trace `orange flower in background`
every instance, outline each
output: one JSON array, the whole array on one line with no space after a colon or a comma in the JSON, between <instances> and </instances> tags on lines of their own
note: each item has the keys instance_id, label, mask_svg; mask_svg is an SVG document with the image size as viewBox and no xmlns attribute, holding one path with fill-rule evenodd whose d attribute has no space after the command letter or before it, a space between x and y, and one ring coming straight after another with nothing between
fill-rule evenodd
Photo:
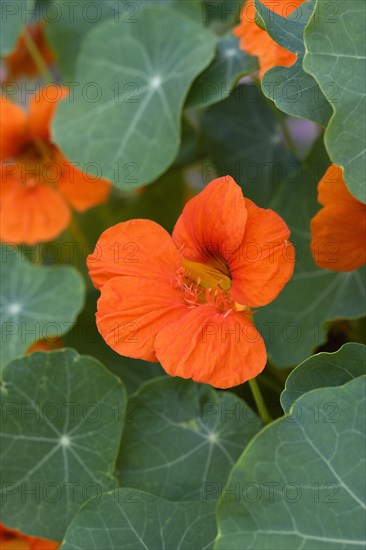
<instances>
[{"instance_id":1,"label":"orange flower in background","mask_svg":"<svg viewBox=\"0 0 366 550\"><path fill-rule=\"evenodd\" d=\"M275 42L267 32L258 27L255 21L256 11L254 0L249 0L243 6L241 14L241 22L234 30L234 35L240 38L240 48L251 55L258 57L260 69L260 79L270 69L276 66L290 66L296 62L296 54L290 52ZM261 3L266 7L282 17L286 17L306 0L261 0Z\"/></svg>"},{"instance_id":2,"label":"orange flower in background","mask_svg":"<svg viewBox=\"0 0 366 550\"><path fill-rule=\"evenodd\" d=\"M356 199L348 190L343 178L343 172L341 168L333 164L328 169L318 186L318 202L324 206L311 221L311 230L312 236L311 249L315 262L319 267L336 271L353 271L366 263L366 205Z\"/></svg>"},{"instance_id":3,"label":"orange flower in background","mask_svg":"<svg viewBox=\"0 0 366 550\"><path fill-rule=\"evenodd\" d=\"M0 240L9 242L33 244L37 242L50 240L56 237L68 226L71 216L70 206L81 212L105 201L109 195L110 185L108 181L85 174L66 159L56 145L51 142L50 126L58 101L67 96L67 89L53 84L42 88L31 97L28 113L5 97L1 97L0 145L1 177L0 228Z\"/></svg>"},{"instance_id":4,"label":"orange flower in background","mask_svg":"<svg viewBox=\"0 0 366 550\"><path fill-rule=\"evenodd\" d=\"M48 351L57 350L62 348L62 340L57 337L53 337L55 338L50 338L36 341L28 348L27 352L28 354L32 353L36 351Z\"/></svg>"},{"instance_id":5,"label":"orange flower in background","mask_svg":"<svg viewBox=\"0 0 366 550\"><path fill-rule=\"evenodd\" d=\"M154 221L137 219L121 223L105 231L99 239L94 253L88 257L88 265L93 284L102 291L98 302L97 323L99 331L109 346L122 355L160 362L167 373L224 388L238 385L259 374L266 364L266 350L262 338L252 322L253 311L249 308L266 305L275 298L290 278L294 268L294 249L288 241L290 233L286 224L275 212L257 207L252 201L243 197L241 189L229 176L211 181L205 189L187 203L175 227L172 237Z\"/></svg>"},{"instance_id":6,"label":"orange flower in background","mask_svg":"<svg viewBox=\"0 0 366 550\"><path fill-rule=\"evenodd\" d=\"M35 63L33 58L30 54L24 38L24 34L21 34L18 38L14 50L9 54L4 57L6 65L6 81L13 81L25 76L32 77L39 74L39 69ZM55 54L49 46L46 39L44 27L44 22L41 21L36 23L27 25L26 30L29 34L44 61L47 66L55 62Z\"/></svg>"},{"instance_id":7,"label":"orange flower in background","mask_svg":"<svg viewBox=\"0 0 366 550\"><path fill-rule=\"evenodd\" d=\"M4 525L0 523L0 546L1 550L55 550L59 548L60 544L49 540L28 536L16 530L9 529Z\"/></svg>"}]
</instances>

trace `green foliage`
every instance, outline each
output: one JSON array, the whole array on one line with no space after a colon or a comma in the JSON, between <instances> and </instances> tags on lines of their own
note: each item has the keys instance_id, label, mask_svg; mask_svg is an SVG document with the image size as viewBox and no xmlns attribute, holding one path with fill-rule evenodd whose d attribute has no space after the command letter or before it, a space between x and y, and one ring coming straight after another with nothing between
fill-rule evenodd
<instances>
[{"instance_id":1,"label":"green foliage","mask_svg":"<svg viewBox=\"0 0 366 550\"><path fill-rule=\"evenodd\" d=\"M141 489L171 500L202 500L216 499L221 487L225 482L231 468L245 446L261 427L261 422L254 412L241 400L229 392L217 392L209 386L179 379L166 378L154 380L146 384L130 399L126 424L118 464L119 478L122 485L132 484Z\"/></svg>"},{"instance_id":2,"label":"green foliage","mask_svg":"<svg viewBox=\"0 0 366 550\"><path fill-rule=\"evenodd\" d=\"M178 548L182 550L201 549L211 549L216 535L216 529L214 513L214 504L210 502L171 502L137 490L133 487L117 490L112 493L106 494L96 501L91 501L79 511L67 532L61 550L76 550L82 548L103 548L103 550L113 550L121 548L128 550L140 550L163 548L171 549Z\"/></svg>"},{"instance_id":3,"label":"green foliage","mask_svg":"<svg viewBox=\"0 0 366 550\"><path fill-rule=\"evenodd\" d=\"M1 461L2 465L2 520L9 526L40 537L61 540L72 517L83 502L115 487L114 468L125 415L126 396L123 384L92 357L80 356L72 349L53 352L35 352L29 356L15 361L5 367L2 389Z\"/></svg>"},{"instance_id":4,"label":"green foliage","mask_svg":"<svg viewBox=\"0 0 366 550\"><path fill-rule=\"evenodd\" d=\"M328 98L333 108L333 115L325 134L326 147L333 162L344 169L346 184L353 195L362 202L366 202L365 185L366 161L366 141L364 129L366 124L365 109L365 96L366 66L364 60L366 46L365 31L366 18L365 3L359 0L337 0L330 4L318 1L315 12L305 30L305 41L306 53L303 66L317 81L323 92L328 89L335 91Z\"/></svg>"},{"instance_id":5,"label":"green foliage","mask_svg":"<svg viewBox=\"0 0 366 550\"><path fill-rule=\"evenodd\" d=\"M54 0L47 9L47 36L58 57L58 66L66 80L73 78L75 74L77 55L86 36L95 26L108 20L128 26L133 25L140 22L141 14L144 8L155 5L174 9L196 21L200 21L201 15L201 7L200 0L191 0L187 2L182 2L178 0L136 0L129 2L122 0L97 0L88 4L80 2L71 3L67 0Z\"/></svg>"},{"instance_id":6,"label":"green foliage","mask_svg":"<svg viewBox=\"0 0 366 550\"><path fill-rule=\"evenodd\" d=\"M314 78L303 70L303 59L305 51L303 40L304 29L313 12L315 0L300 5L288 18L279 16L256 0L256 5L258 12L258 16L265 29L273 39L283 47L298 55L296 63L290 67L275 67L266 73L262 82L262 88L267 97L274 101L279 109L291 115L315 121L324 126L328 123L332 110L327 100L328 96L326 88L322 94L317 83Z\"/></svg>"},{"instance_id":7,"label":"green foliage","mask_svg":"<svg viewBox=\"0 0 366 550\"><path fill-rule=\"evenodd\" d=\"M343 273L317 268L310 250L310 221L320 207L317 201L317 185L329 164L329 160L319 140L312 152L300 167L287 180L283 180L275 195L268 205L282 216L291 230L291 238L296 250L295 274L277 298L270 305L259 309L256 318L266 343L268 354L277 366L291 366L302 361L312 353L314 349L326 341L325 322L339 318L361 317L365 312L365 291L362 283L366 270L365 266L355 271ZM330 248L328 257L330 269L337 253L334 248ZM314 252L317 251L315 242Z\"/></svg>"},{"instance_id":8,"label":"green foliage","mask_svg":"<svg viewBox=\"0 0 366 550\"><path fill-rule=\"evenodd\" d=\"M258 59L241 50L233 31L244 3L228 0L102 0L91 2L60 0L36 0L5 1L1 2L1 53L11 52L24 23L44 18L47 37L56 55L55 67L49 67L58 83L70 86L69 96L57 107L51 138L81 170L109 178L113 184L108 201L85 212L74 213L71 225L52 242L18 249L9 244L1 244L1 407L2 521L12 529L62 542L62 550L178 549L343 550L364 548L364 451L365 345L365 295L364 284L366 266L350 272L333 271L337 248L329 247L329 269L318 268L311 251L311 220L321 207L317 199L317 185L332 161L344 168L345 182L356 198L365 201L364 0L306 1L287 18L270 11L260 0L255 0L258 24L280 45L298 56L293 67L272 67L258 83ZM253 321L265 340L269 363L253 385L244 384L226 391L168 375L160 364L121 356L107 346L94 320L99 296L87 273L86 258L104 231L115 224L133 219L151 219L171 233L186 202L217 176L232 175L247 198L278 213L289 226L296 251L295 275L272 303L253 311ZM19 81L3 87L3 94L24 103L34 83ZM67 349L25 355L32 343L45 337Z\"/></svg>"},{"instance_id":9,"label":"green foliage","mask_svg":"<svg viewBox=\"0 0 366 550\"><path fill-rule=\"evenodd\" d=\"M258 434L244 452L232 472L217 508L219 533L214 549L219 550L247 548L261 550L326 549L330 550L354 548L362 550L365 544L363 524L365 471L364 449L365 427L364 415L366 376L339 387L316 389L300 397L291 407L289 415L275 422ZM350 451L355 458L350 461Z\"/></svg>"},{"instance_id":10,"label":"green foliage","mask_svg":"<svg viewBox=\"0 0 366 550\"><path fill-rule=\"evenodd\" d=\"M285 388L281 395L281 403L285 412L288 412L295 400L305 393L314 389L318 388L343 385L350 380L365 375L366 346L359 344L351 343L347 343L338 351L334 353L322 353L310 357L293 370L286 382Z\"/></svg>"},{"instance_id":11,"label":"green foliage","mask_svg":"<svg viewBox=\"0 0 366 550\"><path fill-rule=\"evenodd\" d=\"M131 188L152 182L172 164L179 150L180 136L180 119L184 100L190 85L196 76L212 60L216 38L194 21L169 10L154 8L147 8L142 11L139 25L127 25L120 22L106 21L87 34L81 50L75 75L78 81L72 101L65 100L58 110L54 125L54 137L70 160L99 175L109 178L119 188ZM124 177L114 175L117 167L122 171L135 170L135 182L129 185ZM99 83L93 87L93 100L86 94L92 83ZM155 36L160 37L155 48L150 48ZM87 146L84 139L87 133L88 137Z\"/></svg>"},{"instance_id":12,"label":"green foliage","mask_svg":"<svg viewBox=\"0 0 366 550\"><path fill-rule=\"evenodd\" d=\"M51 340L68 332L75 321L77 315L83 307L84 297L84 284L80 274L71 266L46 267L36 266L29 263L24 255L15 248L7 245L1 245L0 250L1 255L0 274L2 284L0 292L2 305L1 316L1 368L13 359L22 355L34 341L45 339Z\"/></svg>"},{"instance_id":13,"label":"green foliage","mask_svg":"<svg viewBox=\"0 0 366 550\"><path fill-rule=\"evenodd\" d=\"M14 48L18 37L21 32L25 22L25 14L30 14L34 6L34 0L19 0L16 3L12 2L2 1L0 5L1 15L0 52L2 56L10 53Z\"/></svg>"},{"instance_id":14,"label":"green foliage","mask_svg":"<svg viewBox=\"0 0 366 550\"><path fill-rule=\"evenodd\" d=\"M186 103L186 108L202 108L224 100L230 93L239 79L244 76L253 73L257 68L257 63L256 59L242 51L239 47L239 43L230 30L225 36L223 36L217 44L216 54L214 59L207 69L200 74L194 82L190 90Z\"/></svg>"},{"instance_id":15,"label":"green foliage","mask_svg":"<svg viewBox=\"0 0 366 550\"><path fill-rule=\"evenodd\" d=\"M253 200L261 207L266 206L268 202L275 192L277 185L286 171L288 165L297 164L283 141L283 135L276 115L282 116L279 112L275 114L256 85L239 85L234 89L229 98L209 108L205 113L203 121L203 129L206 139L209 157L202 165L202 179L207 184L216 174L232 176L238 184L242 186L244 194Z\"/></svg>"}]
</instances>

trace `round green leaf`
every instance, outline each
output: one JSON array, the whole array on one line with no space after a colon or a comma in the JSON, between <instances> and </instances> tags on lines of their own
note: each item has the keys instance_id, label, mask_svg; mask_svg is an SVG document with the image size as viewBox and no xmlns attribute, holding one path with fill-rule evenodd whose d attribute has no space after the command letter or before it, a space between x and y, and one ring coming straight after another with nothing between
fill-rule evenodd
<instances>
[{"instance_id":1,"label":"round green leaf","mask_svg":"<svg viewBox=\"0 0 366 550\"><path fill-rule=\"evenodd\" d=\"M351 193L360 201L366 202L365 184L366 162L366 139L365 134L366 118L365 114L366 74L365 52L366 48L365 28L366 24L366 8L364 0L335 0L331 2L322 2L318 0L315 11L305 30L305 38L306 54L304 60L304 68L317 80L323 93L330 89L333 93L328 97L334 112L325 134L325 144L333 162L344 169L345 181Z\"/></svg>"},{"instance_id":2,"label":"round green leaf","mask_svg":"<svg viewBox=\"0 0 366 550\"><path fill-rule=\"evenodd\" d=\"M303 41L304 28L313 12L315 0L301 5L287 17L282 17L256 0L256 6L259 11L259 17L266 31L275 41L288 50L297 54L297 61L291 67L283 67L279 66L267 71L262 80L262 89L266 96L273 100L278 108L290 115L315 121L324 126L329 122L332 110L326 98L320 90L319 85L313 77L304 71L302 66L305 49Z\"/></svg>"},{"instance_id":3,"label":"round green leaf","mask_svg":"<svg viewBox=\"0 0 366 550\"><path fill-rule=\"evenodd\" d=\"M51 352L35 352L6 366L3 371L4 379L1 389L2 404L1 433L1 453L2 475L1 491L2 505L2 520L10 527L19 529L25 533L55 540L61 540L72 517L83 502L116 486L114 471L124 420L126 401L126 393L121 381L105 369L103 365L91 357L78 355L73 349Z\"/></svg>"},{"instance_id":4,"label":"round green leaf","mask_svg":"<svg viewBox=\"0 0 366 550\"><path fill-rule=\"evenodd\" d=\"M142 11L138 22L131 24L113 20L102 23L87 34L80 53L75 77L78 83L72 95L60 104L53 126L55 142L61 147L68 158L86 170L110 178L117 187L126 187L123 174L129 170L134 169L136 183L129 185L135 187L154 181L174 160L179 150L181 112L186 95L193 80L212 59L216 40L215 36L196 22L174 11L157 8L147 8Z\"/></svg>"},{"instance_id":5,"label":"round green leaf","mask_svg":"<svg viewBox=\"0 0 366 550\"><path fill-rule=\"evenodd\" d=\"M315 549L320 550L362 550L365 546L364 516L365 458L365 420L364 416L366 377L362 377L337 388L324 388L311 391L296 401L288 415L269 425L257 435L244 452L232 472L226 490L222 496L217 509L219 537L215 545L216 550L238 549L275 550Z\"/></svg>"},{"instance_id":6,"label":"round green leaf","mask_svg":"<svg viewBox=\"0 0 366 550\"><path fill-rule=\"evenodd\" d=\"M291 372L287 379L285 388L281 395L281 403L285 412L288 412L294 401L304 394L313 389L324 387L340 386L353 379L365 374L366 346L355 343L346 343L341 349L334 353L320 353L307 359Z\"/></svg>"},{"instance_id":7,"label":"round green leaf","mask_svg":"<svg viewBox=\"0 0 366 550\"><path fill-rule=\"evenodd\" d=\"M261 422L257 416L241 399L228 392L217 392L209 386L175 378L161 378L147 383L129 400L128 419L124 433L118 465L120 485L133 483L140 489L173 500L201 500L217 499L231 468L246 445L261 427Z\"/></svg>"},{"instance_id":8,"label":"round green leaf","mask_svg":"<svg viewBox=\"0 0 366 550\"><path fill-rule=\"evenodd\" d=\"M88 32L98 24L108 19L113 19L113 21L133 25L139 22L142 10L149 5L158 5L175 9L196 20L201 20L201 9L200 0L185 2L178 0L95 0L91 2L71 2L67 0L54 0L47 6L46 30L49 41L57 55L57 65L66 79L74 77L77 56L83 40Z\"/></svg>"},{"instance_id":9,"label":"round green leaf","mask_svg":"<svg viewBox=\"0 0 366 550\"><path fill-rule=\"evenodd\" d=\"M216 534L216 527L213 502L173 502L142 492L131 487L119 489L104 495L99 499L89 502L77 513L66 534L61 550L87 550L91 549L116 550L116 549L131 550L177 549L182 550L208 550L212 547Z\"/></svg>"},{"instance_id":10,"label":"round green leaf","mask_svg":"<svg viewBox=\"0 0 366 550\"><path fill-rule=\"evenodd\" d=\"M239 79L244 76L253 73L258 67L257 60L240 49L238 39L229 31L218 43L215 58L206 70L201 73L194 82L188 96L185 107L190 108L202 108L220 102L230 95L230 93Z\"/></svg>"},{"instance_id":11,"label":"round green leaf","mask_svg":"<svg viewBox=\"0 0 366 550\"><path fill-rule=\"evenodd\" d=\"M30 264L22 253L15 248L7 245L0 245L1 258L0 275L2 284L0 289L1 303L1 367L16 357L21 356L34 341L61 336L70 329L83 306L85 289L82 277L73 267L68 266L46 267Z\"/></svg>"}]
</instances>

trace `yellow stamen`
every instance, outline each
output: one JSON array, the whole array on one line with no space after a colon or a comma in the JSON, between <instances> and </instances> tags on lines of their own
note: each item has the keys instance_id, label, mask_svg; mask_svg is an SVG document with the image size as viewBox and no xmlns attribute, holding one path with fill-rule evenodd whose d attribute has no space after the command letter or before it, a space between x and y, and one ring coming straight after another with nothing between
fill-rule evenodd
<instances>
[{"instance_id":1,"label":"yellow stamen","mask_svg":"<svg viewBox=\"0 0 366 550\"><path fill-rule=\"evenodd\" d=\"M229 291L232 285L230 277L224 274L220 271L209 265L191 261L183 259L182 264L192 278L194 278L202 287L214 289L218 288L225 291Z\"/></svg>"},{"instance_id":2,"label":"yellow stamen","mask_svg":"<svg viewBox=\"0 0 366 550\"><path fill-rule=\"evenodd\" d=\"M243 311L249 308L246 307L248 306L245 306L241 304L237 303L239 302L234 302L234 310L237 311Z\"/></svg>"}]
</instances>

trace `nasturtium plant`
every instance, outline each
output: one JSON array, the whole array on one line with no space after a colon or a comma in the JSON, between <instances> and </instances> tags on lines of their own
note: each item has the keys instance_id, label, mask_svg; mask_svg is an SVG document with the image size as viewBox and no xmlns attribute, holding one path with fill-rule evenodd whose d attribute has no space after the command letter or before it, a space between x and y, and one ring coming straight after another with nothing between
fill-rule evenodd
<instances>
[{"instance_id":1,"label":"nasturtium plant","mask_svg":"<svg viewBox=\"0 0 366 550\"><path fill-rule=\"evenodd\" d=\"M305 549L344 550L364 548L366 322L365 67L364 63L366 4L363 0L82 0L4 0L0 2L0 257L1 539L4 550L150 550Z\"/></svg>"},{"instance_id":2,"label":"nasturtium plant","mask_svg":"<svg viewBox=\"0 0 366 550\"><path fill-rule=\"evenodd\" d=\"M362 202L366 202L364 175L366 170L365 121L365 99L366 93L364 84L366 76L364 57L366 42L363 30L365 23L365 7L360 0L351 0L346 3L339 0L330 5L317 0L316 8L305 30L305 50L304 67L317 81L324 94L326 90L332 91L327 96L334 112L324 135L325 142L332 161L343 168L347 185L354 196ZM348 35L348 40L343 40L344 35Z\"/></svg>"},{"instance_id":3,"label":"nasturtium plant","mask_svg":"<svg viewBox=\"0 0 366 550\"><path fill-rule=\"evenodd\" d=\"M90 548L101 548L111 550L123 547L127 550L137 550L161 548L179 548L183 550L189 550L193 548L212 549L216 534L215 509L213 502L199 502L195 501L177 502L172 502L138 490L133 486L104 494L98 501L91 501L79 511L70 525L61 548L65 550L76 550L81 547Z\"/></svg>"},{"instance_id":4,"label":"nasturtium plant","mask_svg":"<svg viewBox=\"0 0 366 550\"><path fill-rule=\"evenodd\" d=\"M153 494L176 501L187 500L216 500L231 468L245 446L261 428L261 421L254 412L239 398L229 393L218 393L209 386L170 378L161 378L144 384L139 391L130 398L126 424L118 462L119 478L122 485L133 484ZM171 403L177 404L172 410ZM183 470L188 475L182 476Z\"/></svg>"},{"instance_id":5,"label":"nasturtium plant","mask_svg":"<svg viewBox=\"0 0 366 550\"><path fill-rule=\"evenodd\" d=\"M130 25L125 22L106 21L87 35L78 58L78 64L75 74L79 84L75 90L75 100L63 103L58 111L54 126L54 134L57 141L73 161L93 171L99 171L119 187L125 187L125 178L131 167L135 169L136 183L133 187L151 182L164 172L173 161L179 149L180 119L184 100L190 85L199 72L207 66L213 57L216 38L211 32L202 28L200 24L173 11L153 7L142 10L140 24ZM150 48L153 33L160 37L155 49ZM86 90L93 87L92 96L88 97ZM86 131L88 135L88 145L83 144Z\"/></svg>"},{"instance_id":6,"label":"nasturtium plant","mask_svg":"<svg viewBox=\"0 0 366 550\"><path fill-rule=\"evenodd\" d=\"M60 337L70 330L83 306L84 298L84 283L79 273L72 266L43 266L35 265L28 261L25 255L14 247L6 245L1 245L1 338L1 368L11 360L24 354L36 340L51 340Z\"/></svg>"},{"instance_id":7,"label":"nasturtium plant","mask_svg":"<svg viewBox=\"0 0 366 550\"><path fill-rule=\"evenodd\" d=\"M71 519L82 503L116 486L114 471L125 416L126 396L123 384L119 379L107 371L101 363L91 357L79 355L72 349L50 352L35 352L25 358L16 360L5 367L1 389L3 417L1 431L2 495L3 496L2 519L9 526L43 538L61 541ZM24 495L30 494L33 489L34 498L27 499Z\"/></svg>"},{"instance_id":8,"label":"nasturtium plant","mask_svg":"<svg viewBox=\"0 0 366 550\"><path fill-rule=\"evenodd\" d=\"M207 109L203 116L203 132L207 144L208 158L202 165L202 175L205 181L210 181L214 174L224 172L232 176L238 184L242 186L244 193L261 207L266 207L276 188L283 176L290 177L292 172L297 169L298 162L287 148L284 139L281 114L273 112L270 104L261 93L258 86L251 84L241 84L235 88L227 99Z\"/></svg>"},{"instance_id":9,"label":"nasturtium plant","mask_svg":"<svg viewBox=\"0 0 366 550\"><path fill-rule=\"evenodd\" d=\"M326 338L326 323L337 318L347 318L360 317L366 313L365 308L363 281L365 276L365 266L351 272L336 272L329 269L320 269L316 266L310 248L311 235L307 219L313 217L319 208L317 201L317 182L329 165L329 160L319 140L313 150L291 178L284 178L270 206L275 207L291 228L296 255L295 274L278 299L267 307L259 310L257 315L270 356L276 365L284 367L293 366L307 358ZM339 253L336 243L330 242L326 252L329 268ZM296 194L289 191L296 186ZM315 245L313 252L319 254ZM299 200L302 208L297 207Z\"/></svg>"},{"instance_id":10,"label":"nasturtium plant","mask_svg":"<svg viewBox=\"0 0 366 550\"><path fill-rule=\"evenodd\" d=\"M256 0L256 5L258 9L258 18L263 24L265 29L273 39L286 49L297 54L296 62L289 67L274 67L264 75L262 82L262 88L265 95L275 102L279 109L291 115L312 120L326 127L329 121L332 111L327 99L327 88L322 92L314 78L303 69L303 60L305 49L303 38L304 30L313 11L315 0L302 4L287 17L281 17Z\"/></svg>"},{"instance_id":11,"label":"nasturtium plant","mask_svg":"<svg viewBox=\"0 0 366 550\"><path fill-rule=\"evenodd\" d=\"M281 403L285 412L288 412L293 403L302 395L307 392L317 388L343 385L354 378L357 378L365 374L366 346L355 343L346 343L339 351L332 353L320 353L309 358L294 369L286 381L285 388L281 395Z\"/></svg>"},{"instance_id":12,"label":"nasturtium plant","mask_svg":"<svg viewBox=\"0 0 366 550\"><path fill-rule=\"evenodd\" d=\"M219 526L219 534L214 549L237 549L246 548L262 550L304 548L332 549L337 548L363 548L365 543L363 526L365 469L364 446L365 422L363 413L365 402L366 376L336 388L322 388L308 392L294 402L288 414L263 430L242 455L233 470L220 499L217 510ZM349 448L355 453L355 461L349 460Z\"/></svg>"},{"instance_id":13,"label":"nasturtium plant","mask_svg":"<svg viewBox=\"0 0 366 550\"><path fill-rule=\"evenodd\" d=\"M216 54L214 59L207 69L200 74L194 82L189 93L186 104L186 108L192 108L207 107L217 102L221 102L225 97L229 95L237 82L243 77L254 72L257 67L257 62L253 57L240 50L237 39L233 36L232 32L229 32L221 38L217 45Z\"/></svg>"}]
</instances>

